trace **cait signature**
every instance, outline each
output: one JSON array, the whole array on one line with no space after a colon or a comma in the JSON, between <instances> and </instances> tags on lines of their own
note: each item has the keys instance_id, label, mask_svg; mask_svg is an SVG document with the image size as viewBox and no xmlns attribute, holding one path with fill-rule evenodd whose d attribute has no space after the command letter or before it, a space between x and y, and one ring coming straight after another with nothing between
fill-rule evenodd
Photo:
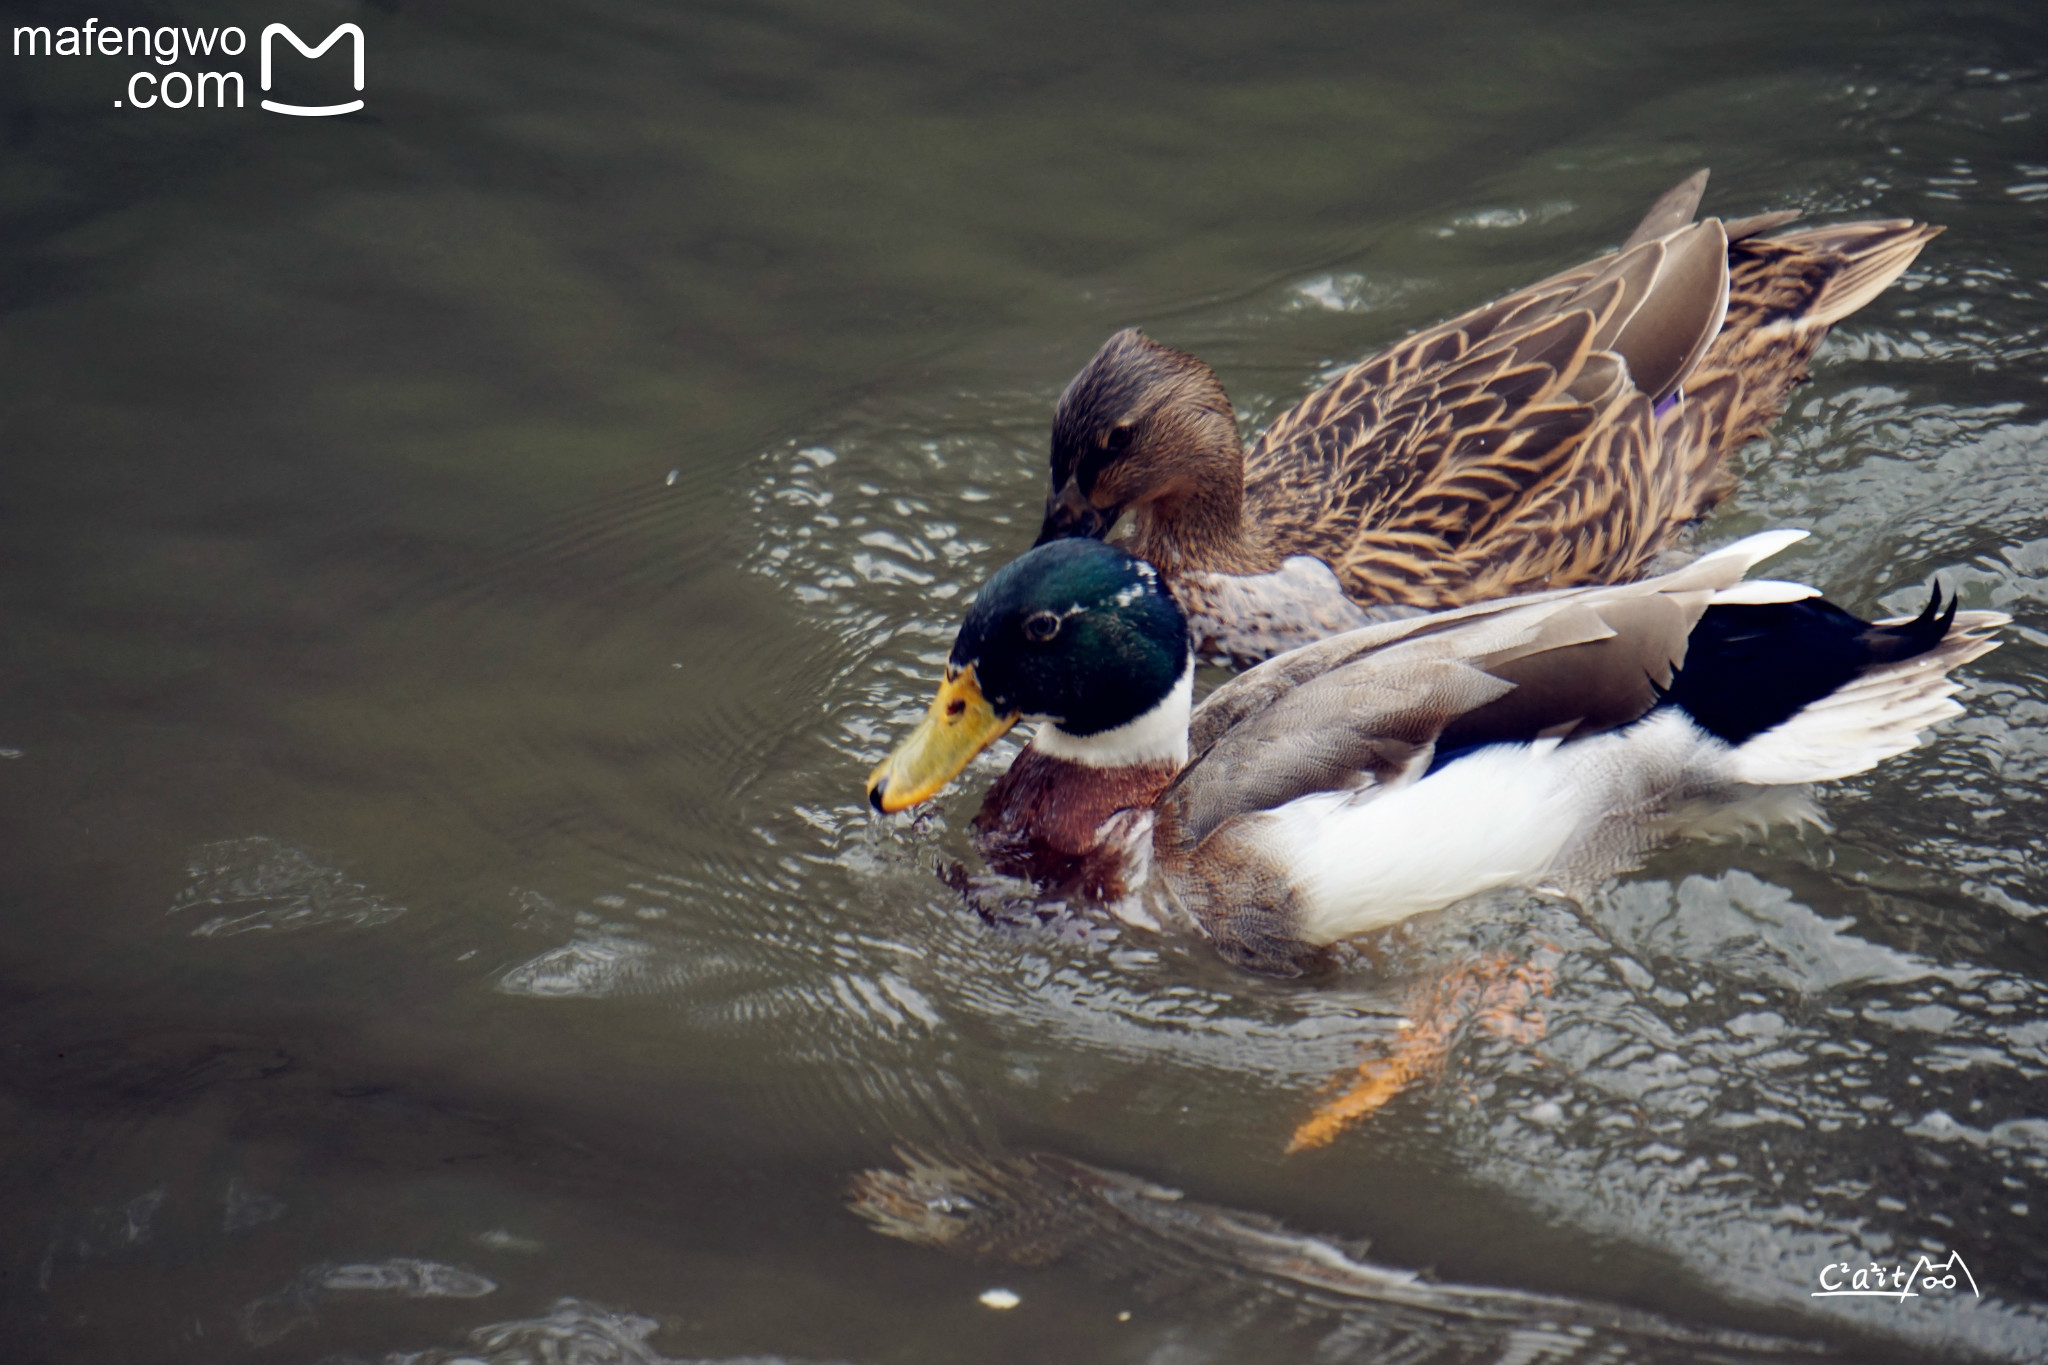
<instances>
[{"instance_id":1,"label":"cait signature","mask_svg":"<svg viewBox=\"0 0 2048 1365\"><path fill-rule=\"evenodd\" d=\"M1924 1254L1910 1268L1903 1263L1889 1266L1873 1261L1867 1266L1857 1267L1846 1261L1827 1265L1818 1273L1819 1289L1811 1293L1810 1297L1889 1297L1900 1303L1909 1297L1919 1297L1923 1289L1959 1292L1959 1285L1966 1285L1975 1296L1982 1298L1977 1284L1959 1252L1951 1251L1945 1261L1937 1262Z\"/></svg>"}]
</instances>

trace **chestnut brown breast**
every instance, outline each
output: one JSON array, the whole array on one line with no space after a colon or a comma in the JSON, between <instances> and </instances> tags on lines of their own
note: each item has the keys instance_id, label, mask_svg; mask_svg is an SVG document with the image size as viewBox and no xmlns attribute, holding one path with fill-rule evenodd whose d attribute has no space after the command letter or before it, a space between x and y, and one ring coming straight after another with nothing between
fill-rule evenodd
<instances>
[{"instance_id":1,"label":"chestnut brown breast","mask_svg":"<svg viewBox=\"0 0 2048 1365\"><path fill-rule=\"evenodd\" d=\"M1176 775L1175 765L1164 763L1105 769L1074 763L1028 747L987 794L973 823L977 847L991 867L1006 875L1028 878L1052 893L1109 902L1126 894L1124 859L1118 851L1101 847L1100 827L1119 811L1148 808Z\"/></svg>"}]
</instances>

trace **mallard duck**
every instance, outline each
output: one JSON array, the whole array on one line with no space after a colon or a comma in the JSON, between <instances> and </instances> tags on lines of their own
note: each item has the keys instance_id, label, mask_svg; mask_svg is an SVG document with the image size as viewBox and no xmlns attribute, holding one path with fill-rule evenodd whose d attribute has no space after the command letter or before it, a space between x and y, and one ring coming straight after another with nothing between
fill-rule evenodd
<instances>
[{"instance_id":1,"label":"mallard duck","mask_svg":"<svg viewBox=\"0 0 2048 1365\"><path fill-rule=\"evenodd\" d=\"M1124 512L1132 516L1131 550L1168 574L1203 656L1245 664L1371 620L1558 587L1634 579L1727 489L1723 454L1765 432L1830 327L1881 293L1941 229L1899 218L1764 234L1797 214L1692 221L1708 177L1703 170L1662 197L1620 249L1418 334L1356 365L1276 419L1245 450L1223 385L1201 360L1126 329L1111 337L1065 389L1054 414L1047 509L1039 540L1107 534Z\"/></svg>"},{"instance_id":2,"label":"mallard duck","mask_svg":"<svg viewBox=\"0 0 2048 1365\"><path fill-rule=\"evenodd\" d=\"M978 845L997 871L1035 879L1047 894L1095 901L1134 925L1203 934L1230 961L1265 973L1296 974L1327 946L1488 890L1519 885L1577 895L1670 837L1813 814L1793 786L1852 775L1917 744L1920 729L1959 712L1949 671L1991 649L2004 615L1943 605L1938 587L1919 617L1869 624L1796 583L1742 580L1751 567L1807 533L1777 530L1745 538L1673 572L1631 584L1558 590L1364 627L1269 659L1191 704L1195 662L1188 620L1154 566L1104 542L1068 538L1036 548L995 573L972 602L925 720L867 779L870 803L885 813L934 797L980 751L1025 718L1041 722L1034 737L986 797L975 823Z\"/></svg>"}]
</instances>

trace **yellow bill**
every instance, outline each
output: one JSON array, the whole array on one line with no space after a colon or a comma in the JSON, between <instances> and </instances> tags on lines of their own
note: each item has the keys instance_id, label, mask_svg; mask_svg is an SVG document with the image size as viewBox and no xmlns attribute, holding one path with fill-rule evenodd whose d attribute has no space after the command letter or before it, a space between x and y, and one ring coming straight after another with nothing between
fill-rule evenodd
<instances>
[{"instance_id":1,"label":"yellow bill","mask_svg":"<svg viewBox=\"0 0 2048 1365\"><path fill-rule=\"evenodd\" d=\"M956 671L950 667L926 716L899 747L870 773L867 783L868 800L879 811L894 814L936 796L983 750L1006 733L1019 719L1018 712L999 717L981 693L971 664Z\"/></svg>"}]
</instances>

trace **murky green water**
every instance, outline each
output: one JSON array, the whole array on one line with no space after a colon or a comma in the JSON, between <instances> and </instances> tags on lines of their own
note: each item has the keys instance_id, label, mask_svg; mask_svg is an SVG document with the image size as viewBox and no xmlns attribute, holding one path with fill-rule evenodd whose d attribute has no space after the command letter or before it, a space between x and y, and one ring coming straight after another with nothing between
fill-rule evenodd
<instances>
[{"instance_id":1,"label":"murky green water","mask_svg":"<svg viewBox=\"0 0 2048 1365\"><path fill-rule=\"evenodd\" d=\"M362 117L294 119L248 109L115 110L131 60L5 57L0 303L0 907L0 1333L17 1361L1471 1361L2048 1358L2048 58L2048 18L2025 4L1138 6L325 4L221 4L97 16L104 22L364 27L370 60ZM1949 225L1901 286L1847 324L1707 535L1811 526L1789 567L1853 608L1905 607L1933 574L2019 619L1936 743L1826 796L1835 832L1675 851L1581 907L1518 899L1446 911L1382 944L1379 968L1308 988L1253 981L1154 941L990 930L940 885L980 782L920 827L870 822L859 780L923 698L968 593L1033 532L1050 402L1106 333L1130 322L1209 358L1257 422L1344 360L1619 240L1657 191L1708 164L1710 211L1920 216ZM1387 1048L1417 993L1450 965L1490 955L1550 964L1541 1038L1469 1026L1434 1078L1319 1152L1283 1154L1323 1083ZM895 1147L1034 1173L974 1196L997 1226L983 1263L877 1235L845 1208L857 1172L906 1166ZM1959 1251L1982 1291L1892 1300L1810 1298L1823 1266ZM1374 1266L1435 1276L1420 1288L1329 1268L1367 1239Z\"/></svg>"}]
</instances>

